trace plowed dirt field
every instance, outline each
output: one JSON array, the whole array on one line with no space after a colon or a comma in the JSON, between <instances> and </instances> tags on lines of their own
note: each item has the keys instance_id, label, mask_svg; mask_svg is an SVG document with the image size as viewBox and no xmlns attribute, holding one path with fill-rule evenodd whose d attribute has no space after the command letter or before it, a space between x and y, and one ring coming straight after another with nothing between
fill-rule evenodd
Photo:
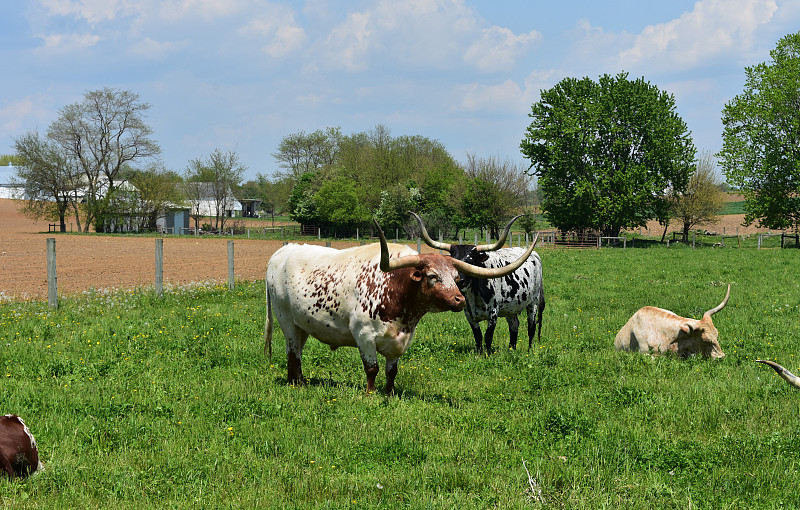
<instances>
[{"instance_id":1,"label":"plowed dirt field","mask_svg":"<svg viewBox=\"0 0 800 510\"><path fill-rule=\"evenodd\" d=\"M46 238L56 238L57 287L60 295L69 295L92 289L129 288L153 286L155 278L155 239L151 237L128 237L48 233L48 222L31 220L18 212L19 202L0 198L0 299L47 299ZM184 285L196 282L228 282L228 237L204 236L196 238L165 238L163 242L163 275L165 285ZM246 280L264 279L268 258L283 244L279 241L237 239L234 243L235 278ZM345 247L353 244L336 243L335 247Z\"/></svg>"}]
</instances>

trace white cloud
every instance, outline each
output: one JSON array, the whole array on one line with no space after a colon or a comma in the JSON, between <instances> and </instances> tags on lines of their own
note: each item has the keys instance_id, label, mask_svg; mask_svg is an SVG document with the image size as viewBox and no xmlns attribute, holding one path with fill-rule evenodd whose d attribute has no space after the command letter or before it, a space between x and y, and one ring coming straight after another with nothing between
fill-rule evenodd
<instances>
[{"instance_id":1,"label":"white cloud","mask_svg":"<svg viewBox=\"0 0 800 510\"><path fill-rule=\"evenodd\" d=\"M620 52L617 59L623 68L630 68L651 60L661 63L668 63L679 68L689 68L699 65L725 53L746 51L752 46L755 32L763 25L769 22L777 10L776 0L704 0L696 2L693 10L683 14L677 19L664 23L647 26L636 38L633 46Z\"/></svg>"},{"instance_id":2,"label":"white cloud","mask_svg":"<svg viewBox=\"0 0 800 510\"><path fill-rule=\"evenodd\" d=\"M554 86L552 81L557 74L554 70L531 72L525 79L522 85L512 80L506 80L502 83L494 85L484 85L475 83L460 87L457 90L460 100L457 109L472 112L504 112L514 114L528 111L531 105L538 100L540 91Z\"/></svg>"},{"instance_id":3,"label":"white cloud","mask_svg":"<svg viewBox=\"0 0 800 510\"><path fill-rule=\"evenodd\" d=\"M524 111L524 101L523 103L524 92L517 83L511 80L507 80L502 83L497 85L491 85L471 84L460 88L460 92L461 100L458 109L472 112L479 111Z\"/></svg>"},{"instance_id":4,"label":"white cloud","mask_svg":"<svg viewBox=\"0 0 800 510\"><path fill-rule=\"evenodd\" d=\"M485 72L504 71L512 68L517 57L527 51L531 44L542 37L536 30L518 36L506 28L497 26L485 27L485 22L461 0L414 0L408 1L380 0L363 10L350 13L344 21L332 29L323 43L324 64L331 67L342 67L349 71L362 71L373 65L386 65L417 68L447 69L466 64Z\"/></svg>"},{"instance_id":5,"label":"white cloud","mask_svg":"<svg viewBox=\"0 0 800 510\"><path fill-rule=\"evenodd\" d=\"M514 67L516 57L525 52L533 42L539 41L543 37L539 31L532 31L526 34L515 35L510 29L496 26L481 30L481 37L471 44L464 56L465 61L472 64L480 70L485 72L508 71Z\"/></svg>"},{"instance_id":6,"label":"white cloud","mask_svg":"<svg viewBox=\"0 0 800 510\"><path fill-rule=\"evenodd\" d=\"M293 11L287 7L275 6L268 13L262 14L245 25L239 32L244 35L267 40L262 50L269 55L277 58L284 57L301 48L306 39L305 30L296 23Z\"/></svg>"},{"instance_id":7,"label":"white cloud","mask_svg":"<svg viewBox=\"0 0 800 510\"><path fill-rule=\"evenodd\" d=\"M0 108L0 137L15 136L19 136L22 129L45 120L49 114L42 106L43 102L47 104L48 100L39 96L27 96Z\"/></svg>"},{"instance_id":8,"label":"white cloud","mask_svg":"<svg viewBox=\"0 0 800 510\"><path fill-rule=\"evenodd\" d=\"M176 51L187 47L190 43L186 41L164 41L162 42L154 40L149 37L144 37L143 39L131 45L128 51L130 55L151 60L160 60L165 58L170 54Z\"/></svg>"},{"instance_id":9,"label":"white cloud","mask_svg":"<svg viewBox=\"0 0 800 510\"><path fill-rule=\"evenodd\" d=\"M198 17L208 20L213 20L217 18L229 16L240 11L252 2L244 0L172 0L164 1L154 0L150 8L154 11L159 13L159 16L171 20L193 17Z\"/></svg>"},{"instance_id":10,"label":"white cloud","mask_svg":"<svg viewBox=\"0 0 800 510\"><path fill-rule=\"evenodd\" d=\"M230 15L240 11L251 2L244 0L37 0L48 16L72 16L77 19L81 19L93 25L118 19L121 16L130 16L142 19L149 19L176 20L197 17L208 20L212 20Z\"/></svg>"},{"instance_id":11,"label":"white cloud","mask_svg":"<svg viewBox=\"0 0 800 510\"><path fill-rule=\"evenodd\" d=\"M349 15L346 21L333 29L329 35L325 44L327 49L328 63L336 67L343 67L349 71L359 71L365 69L367 65L366 58L369 49L373 46L372 31L369 27L370 15L366 13L354 13Z\"/></svg>"},{"instance_id":12,"label":"white cloud","mask_svg":"<svg viewBox=\"0 0 800 510\"><path fill-rule=\"evenodd\" d=\"M39 2L45 9L49 15L62 16L73 16L78 19L83 19L92 24L114 19L119 11L127 8L127 2L119 0L40 0Z\"/></svg>"},{"instance_id":13,"label":"white cloud","mask_svg":"<svg viewBox=\"0 0 800 510\"><path fill-rule=\"evenodd\" d=\"M94 46L101 40L100 36L89 34L52 34L50 35L41 36L44 42L43 50L52 53L70 53L82 50Z\"/></svg>"}]
</instances>

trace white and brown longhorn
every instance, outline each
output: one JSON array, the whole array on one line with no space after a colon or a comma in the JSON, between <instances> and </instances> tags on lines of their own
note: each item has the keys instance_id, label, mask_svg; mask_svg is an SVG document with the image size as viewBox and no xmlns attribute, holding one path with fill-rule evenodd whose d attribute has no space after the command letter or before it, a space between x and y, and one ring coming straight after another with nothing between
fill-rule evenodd
<instances>
[{"instance_id":1,"label":"white and brown longhorn","mask_svg":"<svg viewBox=\"0 0 800 510\"><path fill-rule=\"evenodd\" d=\"M0 468L5 475L11 479L27 477L41 467L37 444L32 434L24 422L18 415L8 414L0 417Z\"/></svg>"},{"instance_id":2,"label":"white and brown longhorn","mask_svg":"<svg viewBox=\"0 0 800 510\"><path fill-rule=\"evenodd\" d=\"M727 292L723 301L717 306L705 312L703 318L699 320L681 317L670 311L650 306L642 307L629 319L616 336L614 345L617 350L635 351L655 354L671 352L683 357L697 354L713 358L721 358L725 356L721 349L718 339L718 331L712 322L712 315L720 311L727 304L730 294L730 285L728 285Z\"/></svg>"},{"instance_id":3,"label":"white and brown longhorn","mask_svg":"<svg viewBox=\"0 0 800 510\"><path fill-rule=\"evenodd\" d=\"M757 362L765 364L769 366L775 370L775 372L789 384L794 387L800 389L800 378L782 366L775 362L767 360L754 360Z\"/></svg>"},{"instance_id":4,"label":"white and brown longhorn","mask_svg":"<svg viewBox=\"0 0 800 510\"><path fill-rule=\"evenodd\" d=\"M499 317L505 317L509 327L509 348L516 348L519 328L519 315L523 310L527 310L527 329L530 349L538 324L540 340L541 336L542 317L545 306L541 259L534 251L518 270L501 278L489 280L476 279L465 275L458 284L467 301L464 312L472 330L478 352L491 352L494 331ZM479 245L442 243L431 239L421 219L417 214L410 212L419 222L422 237L428 245L434 248L448 251L453 258L475 265L488 268L502 267L515 260L523 254L523 248L502 248L512 225L519 216L512 218L496 243ZM485 335L481 333L480 324L483 320L487 322ZM538 234L531 245L537 244Z\"/></svg>"},{"instance_id":5,"label":"white and brown longhorn","mask_svg":"<svg viewBox=\"0 0 800 510\"><path fill-rule=\"evenodd\" d=\"M466 300L457 287L459 272L479 278L499 278L517 269L531 253L533 246L516 262L500 269L477 267L438 253L418 254L407 246L388 243L376 221L381 243L340 250L313 245L289 244L278 250L269 261L266 276L267 312L265 330L265 351L272 355L273 311L286 339L288 382L292 384L305 384L301 366L301 354L307 338L311 335L334 349L344 346L358 347L367 378L367 391L374 391L378 365L377 353L386 358L386 393L393 393L399 358L409 347L419 320L428 312L462 311Z\"/></svg>"}]
</instances>

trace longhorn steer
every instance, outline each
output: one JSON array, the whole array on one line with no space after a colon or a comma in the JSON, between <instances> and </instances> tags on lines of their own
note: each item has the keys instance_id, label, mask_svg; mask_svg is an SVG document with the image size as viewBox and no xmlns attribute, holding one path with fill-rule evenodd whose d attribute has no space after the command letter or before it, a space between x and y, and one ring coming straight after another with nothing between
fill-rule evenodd
<instances>
[{"instance_id":1,"label":"longhorn steer","mask_svg":"<svg viewBox=\"0 0 800 510\"><path fill-rule=\"evenodd\" d=\"M467 303L457 286L459 272L481 278L499 278L517 269L532 251L533 246L517 261L498 270L475 267L461 261L435 253L419 254L404 245L388 244L379 226L380 243L340 250L311 245L290 244L279 249L270 259L266 275L267 315L265 329L265 348L271 359L272 308L285 336L289 383L302 384L301 354L308 335L312 336L335 349L342 346L358 347L367 377L367 391L374 391L375 378L378 372L377 352L386 358L386 393L393 393L398 359L409 347L419 320L428 312L461 311Z\"/></svg>"},{"instance_id":2,"label":"longhorn steer","mask_svg":"<svg viewBox=\"0 0 800 510\"><path fill-rule=\"evenodd\" d=\"M718 332L713 323L711 316L721 310L727 304L730 294L730 285L728 285L726 296L718 306L705 312L702 319L698 320L681 317L669 311L649 306L639 309L628 321L616 336L614 345L617 350L638 351L644 353L652 352L654 354L672 352L681 357L697 354L713 358L721 358L725 356L718 341Z\"/></svg>"},{"instance_id":3,"label":"longhorn steer","mask_svg":"<svg viewBox=\"0 0 800 510\"><path fill-rule=\"evenodd\" d=\"M538 325L538 338L541 338L542 317L545 306L541 258L534 251L518 270L502 278L490 280L478 279L468 276L462 276L459 286L467 301L464 311L473 333L477 352L491 352L494 332L498 317L505 317L509 326L510 348L515 349L517 344L519 327L519 315L523 310L527 310L527 329L530 349ZM422 237L428 245L434 248L448 251L452 257L476 266L491 268L501 267L521 257L526 251L521 248L502 248L512 224L519 216L514 217L507 225L502 236L496 243L483 245L453 244L438 242L431 239L420 217L412 212L419 223ZM485 336L481 333L480 324L487 320ZM538 239L538 233L532 244L533 247Z\"/></svg>"},{"instance_id":4,"label":"longhorn steer","mask_svg":"<svg viewBox=\"0 0 800 510\"><path fill-rule=\"evenodd\" d=\"M19 416L11 414L0 416L0 468L5 475L12 479L19 477L26 477L36 471L40 466L37 444L31 432Z\"/></svg>"},{"instance_id":5,"label":"longhorn steer","mask_svg":"<svg viewBox=\"0 0 800 510\"><path fill-rule=\"evenodd\" d=\"M767 360L754 360L757 362L765 364L769 366L775 370L775 372L789 384L794 387L800 389L800 378L782 366L775 362Z\"/></svg>"}]
</instances>

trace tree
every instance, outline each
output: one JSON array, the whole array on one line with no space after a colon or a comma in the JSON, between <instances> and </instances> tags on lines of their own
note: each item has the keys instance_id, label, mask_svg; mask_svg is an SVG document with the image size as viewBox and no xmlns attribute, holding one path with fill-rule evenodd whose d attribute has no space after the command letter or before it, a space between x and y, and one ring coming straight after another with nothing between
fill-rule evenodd
<instances>
[{"instance_id":1,"label":"tree","mask_svg":"<svg viewBox=\"0 0 800 510\"><path fill-rule=\"evenodd\" d=\"M745 68L746 79L745 90L726 104L722 112L723 132L723 146L718 156L727 180L734 186L739 187L745 198L745 224L756 222L762 227L782 230L792 225L797 230L800 225L800 113L800 32L784 36L770 54L772 61Z\"/></svg>"},{"instance_id":2,"label":"tree","mask_svg":"<svg viewBox=\"0 0 800 510\"><path fill-rule=\"evenodd\" d=\"M314 196L314 201L319 216L336 229L340 229L345 226L357 226L368 221L370 214L360 199L355 182L345 177L341 176L333 180L324 182Z\"/></svg>"},{"instance_id":3,"label":"tree","mask_svg":"<svg viewBox=\"0 0 800 510\"><path fill-rule=\"evenodd\" d=\"M280 140L277 152L272 155L286 171L281 177L287 176L296 181L305 173L313 172L324 166L332 166L337 157L341 136L340 127L333 128L329 127L324 130L318 130L308 134L303 131L289 135Z\"/></svg>"},{"instance_id":4,"label":"tree","mask_svg":"<svg viewBox=\"0 0 800 510\"><path fill-rule=\"evenodd\" d=\"M249 180L242 185L242 190L248 198L255 198L261 200L261 210L272 217L272 223L274 227L274 218L276 214L284 214L286 211L289 197L292 187L292 179L287 176L270 179L270 178L258 172L255 180Z\"/></svg>"},{"instance_id":5,"label":"tree","mask_svg":"<svg viewBox=\"0 0 800 510\"><path fill-rule=\"evenodd\" d=\"M17 154L5 154L0 156L0 166L21 166L23 162Z\"/></svg>"},{"instance_id":6,"label":"tree","mask_svg":"<svg viewBox=\"0 0 800 510\"><path fill-rule=\"evenodd\" d=\"M499 238L500 230L522 205L529 191L531 179L522 168L507 159L503 160L497 157L478 158L473 154L468 154L464 171L468 180L466 189L461 204L461 213L466 226L489 229L491 237L495 239Z\"/></svg>"},{"instance_id":7,"label":"tree","mask_svg":"<svg viewBox=\"0 0 800 510\"><path fill-rule=\"evenodd\" d=\"M617 236L621 229L642 226L665 208L667 188L682 191L687 184L696 152L685 123L676 113L674 98L640 78L631 82L623 72L615 77L604 75L596 82L588 78L566 78L551 89L542 91L541 100L533 105L529 116L533 119L520 146L523 154L531 160L530 173L539 176L539 185L543 193L542 209L550 222L561 230L597 229L607 236Z\"/></svg>"},{"instance_id":8,"label":"tree","mask_svg":"<svg viewBox=\"0 0 800 510\"><path fill-rule=\"evenodd\" d=\"M78 207L80 184L80 170L75 160L68 157L60 147L52 141L41 137L37 131L32 131L14 140L16 168L15 166L15 180L24 188L27 201L21 212L31 217L58 221L60 232L66 232L66 217L70 211L74 212L77 225L80 231L80 216Z\"/></svg>"},{"instance_id":9,"label":"tree","mask_svg":"<svg viewBox=\"0 0 800 510\"><path fill-rule=\"evenodd\" d=\"M688 242L689 231L696 226L717 221L716 216L725 204L725 194L720 187L720 181L716 172L713 155L705 153L697 160L696 169L689 180L688 186L684 192L673 195L673 202L672 207L674 215L682 224L683 242Z\"/></svg>"},{"instance_id":10,"label":"tree","mask_svg":"<svg viewBox=\"0 0 800 510\"><path fill-rule=\"evenodd\" d=\"M289 218L302 224L313 224L319 222L319 217L316 204L313 197L317 190L319 185L314 173L309 172L304 174L298 179L291 192L288 203Z\"/></svg>"},{"instance_id":11,"label":"tree","mask_svg":"<svg viewBox=\"0 0 800 510\"><path fill-rule=\"evenodd\" d=\"M69 158L77 162L83 173L84 199L87 217L84 226L86 232L92 223L98 232L104 231L110 212L108 202L118 183L120 173L126 165L158 155L160 148L151 137L152 130L143 120L151 105L139 101L139 95L132 92L108 88L100 90L86 92L82 101L62 107L58 119L49 127L47 136L58 144Z\"/></svg>"},{"instance_id":12,"label":"tree","mask_svg":"<svg viewBox=\"0 0 800 510\"><path fill-rule=\"evenodd\" d=\"M155 230L157 219L165 214L168 210L181 204L185 200L181 184L183 180L180 175L163 167L163 165L156 163L143 170L133 172L129 179L134 188L133 197L135 204L136 215L139 219L139 230Z\"/></svg>"},{"instance_id":13,"label":"tree","mask_svg":"<svg viewBox=\"0 0 800 510\"><path fill-rule=\"evenodd\" d=\"M206 160L198 158L190 161L187 171L187 181L206 183L214 204L215 219L214 228L219 231L224 229L227 216L227 211L232 209L235 201L233 192L240 184L246 168L239 160L238 154L233 151L224 152L215 148ZM199 193L201 188L195 187Z\"/></svg>"},{"instance_id":14,"label":"tree","mask_svg":"<svg viewBox=\"0 0 800 510\"><path fill-rule=\"evenodd\" d=\"M420 211L421 195L420 191L413 182L406 184L398 183L381 191L381 199L380 204L374 215L375 219L386 232L392 232L402 228L408 236L412 238L412 229L414 233L419 230L418 226L415 226L416 222L410 222L408 212L411 211ZM414 225L414 229L410 228Z\"/></svg>"},{"instance_id":15,"label":"tree","mask_svg":"<svg viewBox=\"0 0 800 510\"><path fill-rule=\"evenodd\" d=\"M200 220L205 217L205 212L203 208L203 204L205 197L206 183L188 180L182 185L182 194L186 203L189 207L189 215L194 221L195 227L195 232L198 232L200 228Z\"/></svg>"}]
</instances>

